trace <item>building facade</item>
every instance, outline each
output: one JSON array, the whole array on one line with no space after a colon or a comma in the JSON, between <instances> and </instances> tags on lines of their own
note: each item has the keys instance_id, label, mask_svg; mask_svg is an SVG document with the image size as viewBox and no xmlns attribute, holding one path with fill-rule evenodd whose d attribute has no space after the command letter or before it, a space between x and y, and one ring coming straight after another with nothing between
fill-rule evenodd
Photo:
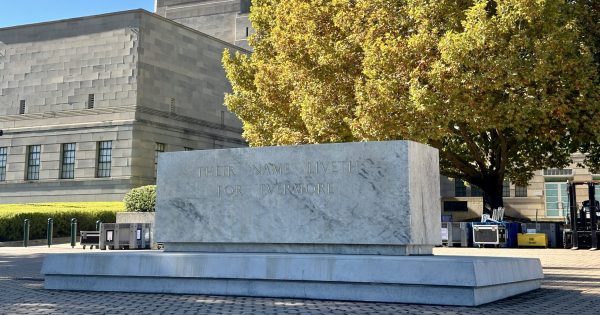
<instances>
[{"instance_id":1,"label":"building facade","mask_svg":"<svg viewBox=\"0 0 600 315\"><path fill-rule=\"evenodd\" d=\"M156 182L156 156L161 152L246 146L241 134L242 123L223 106L224 94L231 90L221 65L223 50L247 52L239 47L142 10L109 14L0 29L0 176L0 203L63 201L97 201L120 200L129 189Z\"/></svg>"},{"instance_id":2,"label":"building facade","mask_svg":"<svg viewBox=\"0 0 600 315\"><path fill-rule=\"evenodd\" d=\"M589 169L577 165L583 162L584 156L580 154L572 155L573 163L564 169L549 169L536 171L533 178L529 181L527 186L517 186L509 181L505 181L503 194L506 215L517 219L544 222L564 222L569 209L569 201L567 193L567 181L583 181L600 180L600 175L590 173ZM483 210L483 201L480 190L476 187L467 185L461 181L441 176L442 214L455 221L471 220L482 217ZM578 186L576 191L578 204L588 199L588 188L583 186ZM600 198L600 187L596 186L596 196Z\"/></svg>"},{"instance_id":3,"label":"building facade","mask_svg":"<svg viewBox=\"0 0 600 315\"><path fill-rule=\"evenodd\" d=\"M243 48L250 50L247 39L253 32L248 16L251 5L251 0L155 0L155 13L182 24Z\"/></svg>"}]
</instances>

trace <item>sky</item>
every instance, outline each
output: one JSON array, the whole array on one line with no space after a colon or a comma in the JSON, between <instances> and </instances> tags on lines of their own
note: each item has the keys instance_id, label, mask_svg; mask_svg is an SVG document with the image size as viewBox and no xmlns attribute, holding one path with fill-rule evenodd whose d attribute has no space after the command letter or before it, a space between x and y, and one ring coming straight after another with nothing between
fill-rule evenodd
<instances>
[{"instance_id":1,"label":"sky","mask_svg":"<svg viewBox=\"0 0 600 315\"><path fill-rule=\"evenodd\" d=\"M86 16L128 10L141 8L150 12L154 12L154 0L0 0L0 28L19 25Z\"/></svg>"}]
</instances>

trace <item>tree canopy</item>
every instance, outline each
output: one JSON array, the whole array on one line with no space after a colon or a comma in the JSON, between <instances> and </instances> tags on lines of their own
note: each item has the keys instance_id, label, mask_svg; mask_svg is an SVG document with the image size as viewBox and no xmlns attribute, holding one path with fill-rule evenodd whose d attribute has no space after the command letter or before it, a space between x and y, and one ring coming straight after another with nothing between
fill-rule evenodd
<instances>
[{"instance_id":1,"label":"tree canopy","mask_svg":"<svg viewBox=\"0 0 600 315\"><path fill-rule=\"evenodd\" d=\"M482 189L491 209L502 205L502 183L506 177L518 184L526 184L535 170L568 165L571 153L595 151L599 146L600 130L598 122L600 109L598 42L598 8L594 1L524 0L254 0L250 19L256 32L249 40L254 52L250 55L224 53L223 61L234 92L226 97L226 105L243 120L245 137L252 146L262 146L313 143L405 139L429 144L439 149L442 174L465 181ZM586 162L600 165L600 158L592 154Z\"/></svg>"}]
</instances>

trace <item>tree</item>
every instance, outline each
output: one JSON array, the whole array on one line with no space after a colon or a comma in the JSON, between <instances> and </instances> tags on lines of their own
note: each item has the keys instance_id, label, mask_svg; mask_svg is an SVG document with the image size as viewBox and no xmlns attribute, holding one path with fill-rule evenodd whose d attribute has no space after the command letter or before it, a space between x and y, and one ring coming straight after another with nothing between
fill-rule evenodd
<instances>
[{"instance_id":1,"label":"tree","mask_svg":"<svg viewBox=\"0 0 600 315\"><path fill-rule=\"evenodd\" d=\"M593 48L582 28L586 11L579 1L509 0L403 0L255 0L250 18L257 33L249 39L255 53L249 55L224 53L223 61L234 92L225 98L226 104L244 123L244 135L253 146L352 141L407 139L427 143L439 149L442 174L465 181L482 189L488 209L503 206L502 185L505 177L522 186L532 177L535 170L568 165L572 152L591 150L600 138L600 128L594 128L594 120L600 112L599 83Z\"/></svg>"}]
</instances>

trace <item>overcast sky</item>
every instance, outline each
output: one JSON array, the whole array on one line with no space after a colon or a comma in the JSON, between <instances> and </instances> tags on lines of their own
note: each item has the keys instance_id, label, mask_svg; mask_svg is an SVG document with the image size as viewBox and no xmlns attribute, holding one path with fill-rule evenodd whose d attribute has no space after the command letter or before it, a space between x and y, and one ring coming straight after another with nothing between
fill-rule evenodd
<instances>
[{"instance_id":1,"label":"overcast sky","mask_svg":"<svg viewBox=\"0 0 600 315\"><path fill-rule=\"evenodd\" d=\"M0 0L0 28L11 26L35 23L56 20L114 12L141 8L153 12L154 10L154 0Z\"/></svg>"}]
</instances>

